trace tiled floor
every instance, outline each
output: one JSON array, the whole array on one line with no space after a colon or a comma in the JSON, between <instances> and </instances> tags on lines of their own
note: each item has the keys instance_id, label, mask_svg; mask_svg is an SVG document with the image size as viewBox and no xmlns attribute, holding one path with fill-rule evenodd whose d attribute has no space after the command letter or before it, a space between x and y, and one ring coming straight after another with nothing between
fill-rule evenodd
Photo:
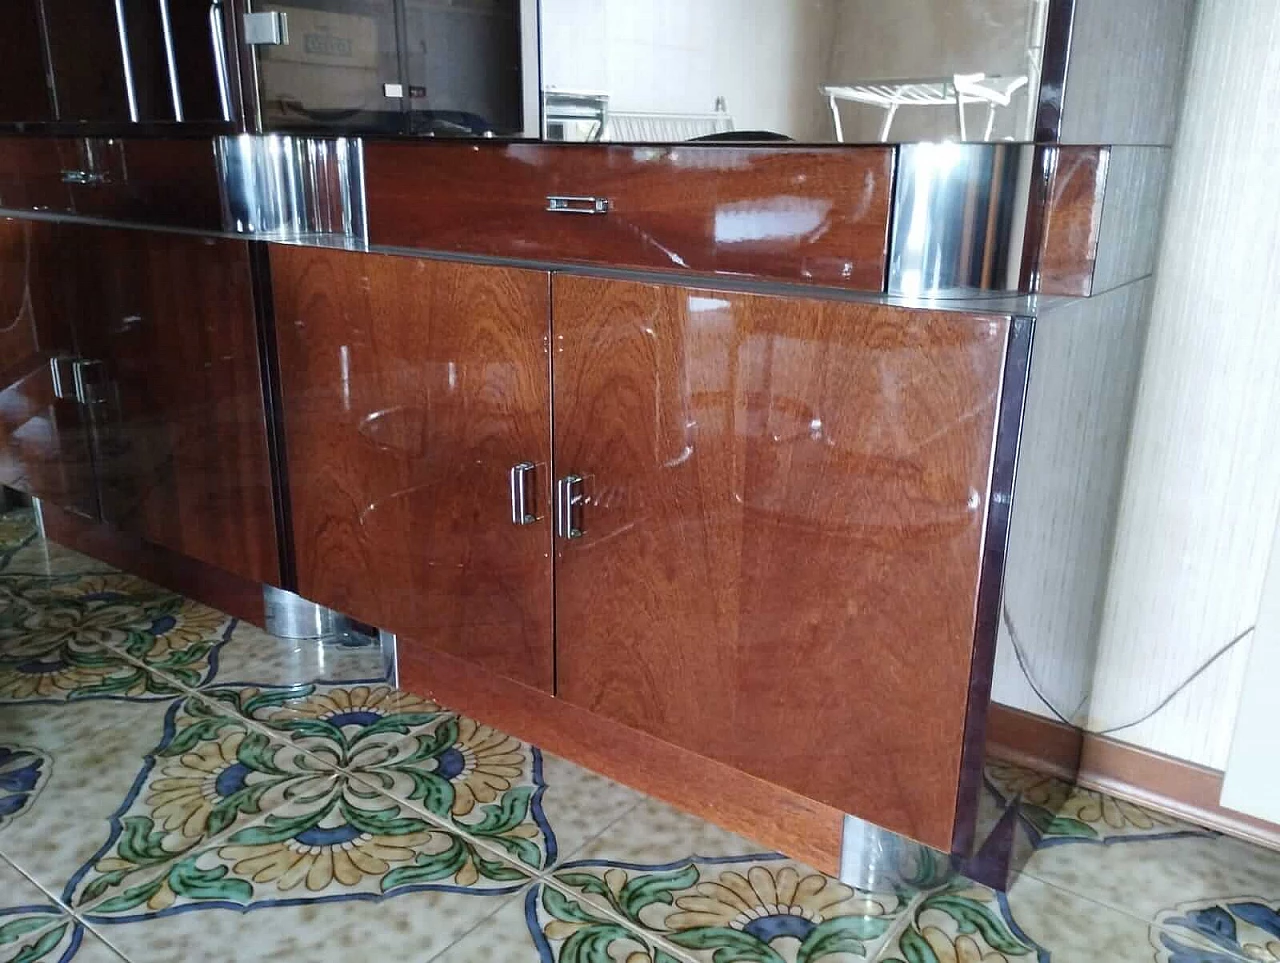
<instances>
[{"instance_id":1,"label":"tiled floor","mask_svg":"<svg viewBox=\"0 0 1280 963\"><path fill-rule=\"evenodd\" d=\"M866 894L503 734L385 684L380 653L371 648L292 645L35 537L29 513L0 518L0 961L114 961L560 961L564 963L844 963L874 960L923 963L1280 961L1280 856L1007 766L991 766L986 791L992 804L1020 796L1032 805L1019 829L1032 860L1007 897L959 878L936 889Z\"/></svg>"}]
</instances>

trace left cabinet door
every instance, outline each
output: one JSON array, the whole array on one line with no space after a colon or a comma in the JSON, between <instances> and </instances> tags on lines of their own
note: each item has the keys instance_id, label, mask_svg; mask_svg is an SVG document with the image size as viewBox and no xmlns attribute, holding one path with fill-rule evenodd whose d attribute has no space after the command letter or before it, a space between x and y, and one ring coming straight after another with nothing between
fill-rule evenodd
<instances>
[{"instance_id":1,"label":"left cabinet door","mask_svg":"<svg viewBox=\"0 0 1280 963\"><path fill-rule=\"evenodd\" d=\"M38 122L54 119L44 60L44 43L40 20L40 0L7 0L2 9L3 26L0 30L0 122Z\"/></svg>"},{"instance_id":2,"label":"left cabinet door","mask_svg":"<svg viewBox=\"0 0 1280 963\"><path fill-rule=\"evenodd\" d=\"M63 245L80 257L73 283L81 302L76 320L80 353L92 362L83 377L95 430L95 450L103 520L147 540L257 582L278 583L281 574L249 252L247 242L133 230L64 226Z\"/></svg>"},{"instance_id":3,"label":"left cabinet door","mask_svg":"<svg viewBox=\"0 0 1280 963\"><path fill-rule=\"evenodd\" d=\"M74 396L72 381L76 347L70 322L75 307L67 272L69 253L61 243L56 225L0 218L0 482L82 515L97 517L98 505L88 422Z\"/></svg>"},{"instance_id":4,"label":"left cabinet door","mask_svg":"<svg viewBox=\"0 0 1280 963\"><path fill-rule=\"evenodd\" d=\"M544 690L552 689L551 534L547 508L550 475L549 280L547 273L410 258L272 245L271 263L298 588L300 594L402 636L400 646L430 646ZM512 509L522 488L525 508L518 520Z\"/></svg>"}]
</instances>

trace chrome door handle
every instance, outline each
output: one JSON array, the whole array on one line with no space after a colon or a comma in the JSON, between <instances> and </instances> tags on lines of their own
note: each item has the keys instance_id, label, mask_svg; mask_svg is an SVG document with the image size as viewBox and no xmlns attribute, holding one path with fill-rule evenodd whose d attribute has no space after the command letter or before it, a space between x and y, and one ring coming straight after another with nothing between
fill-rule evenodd
<instances>
[{"instance_id":1,"label":"chrome door handle","mask_svg":"<svg viewBox=\"0 0 1280 963\"><path fill-rule=\"evenodd\" d=\"M547 212L593 215L604 215L609 213L611 206L609 198L589 196L547 196Z\"/></svg>"},{"instance_id":2,"label":"chrome door handle","mask_svg":"<svg viewBox=\"0 0 1280 963\"><path fill-rule=\"evenodd\" d=\"M571 474L557 481L556 500L556 527L558 536L567 540L579 539L585 536L583 525L582 510L586 500L583 487L584 479L581 475Z\"/></svg>"},{"instance_id":3,"label":"chrome door handle","mask_svg":"<svg viewBox=\"0 0 1280 963\"><path fill-rule=\"evenodd\" d=\"M531 462L523 462L510 469L510 494L512 523L521 526L536 524L536 520L534 485L536 466Z\"/></svg>"},{"instance_id":4,"label":"chrome door handle","mask_svg":"<svg viewBox=\"0 0 1280 963\"><path fill-rule=\"evenodd\" d=\"M107 399L107 392L104 380L105 364L98 360L77 359L71 363L76 400L83 405L95 405L104 403Z\"/></svg>"}]
</instances>

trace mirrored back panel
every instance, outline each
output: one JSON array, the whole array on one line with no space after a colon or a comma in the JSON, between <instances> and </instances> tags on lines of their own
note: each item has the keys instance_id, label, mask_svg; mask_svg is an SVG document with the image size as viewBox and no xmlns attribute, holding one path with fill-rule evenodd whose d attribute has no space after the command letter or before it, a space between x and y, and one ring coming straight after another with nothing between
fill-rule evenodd
<instances>
[{"instance_id":1,"label":"mirrored back panel","mask_svg":"<svg viewBox=\"0 0 1280 963\"><path fill-rule=\"evenodd\" d=\"M325 127L355 133L544 139L548 141L662 143L689 141L855 143L935 140L1024 141L1034 132L1049 0L284 0L257 0L254 12L280 14L277 40L257 47L262 120L267 129Z\"/></svg>"}]
</instances>

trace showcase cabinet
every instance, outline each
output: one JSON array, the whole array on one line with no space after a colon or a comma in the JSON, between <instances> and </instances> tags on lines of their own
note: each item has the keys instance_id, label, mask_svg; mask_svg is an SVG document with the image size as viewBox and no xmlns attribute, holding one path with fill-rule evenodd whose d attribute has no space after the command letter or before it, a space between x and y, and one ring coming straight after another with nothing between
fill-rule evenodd
<instances>
[{"instance_id":1,"label":"showcase cabinet","mask_svg":"<svg viewBox=\"0 0 1280 963\"><path fill-rule=\"evenodd\" d=\"M399 633L402 647L430 646L541 688L593 712L947 850L955 832L996 421L1010 319L908 310L801 296L766 296L339 251L276 247L272 253L294 536L301 594Z\"/></svg>"},{"instance_id":2,"label":"showcase cabinet","mask_svg":"<svg viewBox=\"0 0 1280 963\"><path fill-rule=\"evenodd\" d=\"M100 519L144 539L260 583L280 581L278 544L248 247L245 242L66 224L54 225L7 221L5 275L16 277L19 264L32 276L28 310L38 331L54 332L53 340L37 341L24 368L6 376L3 397L9 482L53 503ZM14 246L27 234L35 239L22 259Z\"/></svg>"}]
</instances>

